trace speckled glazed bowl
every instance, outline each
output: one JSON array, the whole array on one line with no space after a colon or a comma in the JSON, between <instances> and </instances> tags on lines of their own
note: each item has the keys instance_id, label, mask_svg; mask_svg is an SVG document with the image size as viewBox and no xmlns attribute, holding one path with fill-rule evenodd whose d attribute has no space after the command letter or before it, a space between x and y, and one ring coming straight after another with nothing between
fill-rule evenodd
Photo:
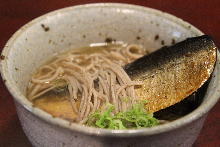
<instances>
[{"instance_id":1,"label":"speckled glazed bowl","mask_svg":"<svg viewBox=\"0 0 220 147\"><path fill-rule=\"evenodd\" d=\"M40 17L27 24L17 31L11 38L6 45L2 53L0 66L2 77L8 89L14 98L18 115L25 133L33 145L39 147L62 147L78 146L82 147L93 146L95 147L108 146L118 147L127 146L178 147L176 146L187 147L192 145L199 133L208 112L218 100L220 87L220 66L218 60L214 73L203 102L198 108L188 115L170 123L150 128L131 130L109 130L93 128L80 125L57 118L52 117L51 115L37 108L33 107L31 102L26 99L25 94L26 88L32 72L53 54L62 51L75 47L87 46L92 43L103 42L108 38L111 38L129 43L135 43L144 45L149 51L153 51L159 47L183 40L188 37L202 35L203 33L188 23L180 19L166 13L152 9L138 6L123 4L99 3L101 4L90 4L71 7L55 11Z\"/></svg>"}]
</instances>

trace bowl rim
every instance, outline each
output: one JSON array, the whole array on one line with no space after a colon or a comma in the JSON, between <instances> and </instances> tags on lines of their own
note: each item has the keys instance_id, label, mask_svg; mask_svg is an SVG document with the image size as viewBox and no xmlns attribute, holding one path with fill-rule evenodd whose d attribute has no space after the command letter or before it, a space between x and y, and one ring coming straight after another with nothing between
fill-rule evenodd
<instances>
[{"instance_id":1,"label":"bowl rim","mask_svg":"<svg viewBox=\"0 0 220 147\"><path fill-rule=\"evenodd\" d=\"M74 131L89 135L102 136L127 137L149 135L153 135L161 133L166 132L179 128L192 122L198 119L206 114L217 102L219 98L217 95L220 95L219 86L214 90L219 92L211 99L200 105L199 107L189 114L179 119L169 123L157 126L150 128L134 129L126 130L112 130L96 128L85 126L67 121L62 119L53 117L49 114L38 108L34 107L18 89L15 85L15 83L9 73L7 59L7 57L11 50L11 47L16 39L27 29L34 24L38 23L45 18L49 16L53 16L59 13L65 13L73 10L90 8L101 7L103 8L108 7L124 9L132 9L132 10L145 12L160 16L186 28L189 26L191 26L190 30L194 33L198 35L203 35L203 33L192 25L173 15L163 12L159 10L142 6L128 4L116 3L95 3L91 4L78 5L64 8L53 11L36 18L26 24L17 31L13 35L8 41L4 47L2 51L2 55L5 56L6 60L0 60L0 70L2 77L3 81L5 81L5 84L10 93L16 101L20 104L27 110L42 120L54 125ZM218 54L218 60L220 57ZM216 82L220 83L219 80Z\"/></svg>"}]
</instances>

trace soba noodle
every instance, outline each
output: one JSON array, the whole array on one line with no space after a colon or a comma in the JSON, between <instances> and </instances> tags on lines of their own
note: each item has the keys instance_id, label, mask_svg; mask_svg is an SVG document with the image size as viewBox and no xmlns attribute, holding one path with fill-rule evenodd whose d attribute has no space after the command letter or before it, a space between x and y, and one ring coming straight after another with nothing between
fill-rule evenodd
<instances>
[{"instance_id":1,"label":"soba noodle","mask_svg":"<svg viewBox=\"0 0 220 147\"><path fill-rule=\"evenodd\" d=\"M39 68L37 73L33 75L30 84L28 88L28 98L32 101L44 95L50 91L57 90L61 90L66 89L68 92L68 99L71 104L73 110L79 117L75 120L80 123L84 123L87 119L90 114L101 108L104 104L109 103L113 104L115 108L113 113L123 112L130 108L134 104L136 103L137 99L135 92L135 86L143 84L139 81L132 81L123 69L123 65L124 65L144 55L146 52L141 46L132 44L133 45L115 46L105 46L106 49L103 49L96 52L90 53L81 52L77 50L72 50L64 54L59 55L52 61L48 64L44 65ZM79 102L79 105L76 103Z\"/></svg>"}]
</instances>

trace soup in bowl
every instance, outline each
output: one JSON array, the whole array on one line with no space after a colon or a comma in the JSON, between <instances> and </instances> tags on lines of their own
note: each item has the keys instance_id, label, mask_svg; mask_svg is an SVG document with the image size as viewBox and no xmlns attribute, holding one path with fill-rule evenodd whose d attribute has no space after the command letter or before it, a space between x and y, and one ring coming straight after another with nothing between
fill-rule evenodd
<instances>
[{"instance_id":1,"label":"soup in bowl","mask_svg":"<svg viewBox=\"0 0 220 147\"><path fill-rule=\"evenodd\" d=\"M177 119L164 123L159 121L160 117L154 118L151 113L145 113L152 121L152 125L145 127L128 128L120 127L119 123L114 127L107 129L94 127L94 124L87 126L90 116L100 110L103 104L111 104L114 108L111 112L116 114L120 112L125 113L138 103L135 99L138 95L137 88L141 86L141 81L132 80L123 72L122 67L127 64L135 60L143 55L148 54L163 46L168 46L188 38L202 35L203 33L188 23L171 15L152 9L143 7L124 4L112 4L92 4L77 6L66 8L49 13L32 21L17 31L8 42L2 53L1 70L2 76L8 89L14 98L19 118L25 133L34 146L141 146L176 146L180 145L185 146L191 146L200 132L207 113L213 106L217 102L219 94L219 65L218 61L201 104L194 110L186 115L182 116Z\"/></svg>"}]
</instances>

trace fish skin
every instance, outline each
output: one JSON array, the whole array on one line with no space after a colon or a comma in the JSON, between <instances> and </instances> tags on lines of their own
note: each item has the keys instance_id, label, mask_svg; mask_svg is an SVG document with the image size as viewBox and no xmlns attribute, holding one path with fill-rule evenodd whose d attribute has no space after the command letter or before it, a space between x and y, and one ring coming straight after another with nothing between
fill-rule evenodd
<instances>
[{"instance_id":1,"label":"fish skin","mask_svg":"<svg viewBox=\"0 0 220 147\"><path fill-rule=\"evenodd\" d=\"M155 112L175 104L179 102L193 93L199 89L209 78L214 69L216 60L216 52L217 48L214 43L211 37L207 35L197 37L189 38L185 40L174 45L168 47L164 47L148 55L146 55L125 66L124 68L126 72L131 78L133 80L144 81L144 85L140 88L135 90L137 94L141 99L145 99L149 102L146 105L146 109L150 112Z\"/></svg>"}]
</instances>

